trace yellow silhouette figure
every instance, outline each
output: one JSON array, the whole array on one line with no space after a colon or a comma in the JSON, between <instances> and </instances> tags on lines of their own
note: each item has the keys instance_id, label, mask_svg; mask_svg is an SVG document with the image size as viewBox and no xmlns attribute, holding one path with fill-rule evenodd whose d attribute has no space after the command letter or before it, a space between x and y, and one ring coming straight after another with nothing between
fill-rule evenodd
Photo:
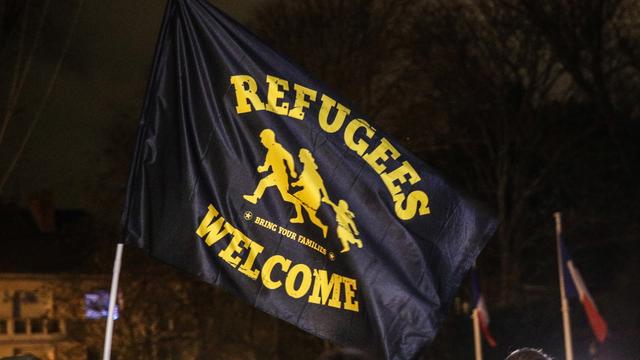
<instances>
[{"instance_id":1,"label":"yellow silhouette figure","mask_svg":"<svg viewBox=\"0 0 640 360\"><path fill-rule=\"evenodd\" d=\"M343 248L340 252L343 253L350 251L350 244L356 245L359 249L363 247L362 241L356 238L359 232L354 221L355 215L352 211L349 210L348 203L344 200L339 200L338 206L327 198L322 200L333 208L336 215L336 221L338 225L336 231Z\"/></svg>"},{"instance_id":2,"label":"yellow silhouette figure","mask_svg":"<svg viewBox=\"0 0 640 360\"><path fill-rule=\"evenodd\" d=\"M321 204L322 199L328 199L327 192L323 180L318 172L318 167L312 154L308 149L303 148L299 152L299 158L304 166L300 176L297 181L291 184L293 186L300 186L303 188L292 195L299 201L295 203L296 216L290 220L293 223L303 223L304 221L301 209L304 208L312 222L322 230L323 236L326 239L328 227L318 218L316 214Z\"/></svg>"},{"instance_id":3,"label":"yellow silhouette figure","mask_svg":"<svg viewBox=\"0 0 640 360\"><path fill-rule=\"evenodd\" d=\"M298 204L298 200L289 193L289 179L288 170L292 178L296 178L297 176L295 169L293 157L282 145L276 142L275 133L269 129L264 129L260 134L261 143L267 149L264 164L257 167L257 172L262 173L271 169L271 173L260 180L252 195L243 195L244 199L254 204L262 197L267 187L276 186L284 200L295 205Z\"/></svg>"}]
</instances>

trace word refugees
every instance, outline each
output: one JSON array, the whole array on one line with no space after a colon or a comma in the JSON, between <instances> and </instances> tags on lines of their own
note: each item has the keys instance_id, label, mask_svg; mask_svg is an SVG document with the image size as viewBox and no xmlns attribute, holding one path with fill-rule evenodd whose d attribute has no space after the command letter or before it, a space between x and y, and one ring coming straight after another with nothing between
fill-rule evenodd
<instances>
[{"instance_id":1,"label":"word refugees","mask_svg":"<svg viewBox=\"0 0 640 360\"><path fill-rule=\"evenodd\" d=\"M321 94L317 120L320 128L328 134L335 134L342 130L344 144L361 158L378 174L388 190L392 198L396 215L400 220L409 220L418 215L422 216L430 214L428 194L421 190L412 190L407 193L403 184L415 185L422 179L408 161L402 161L400 151L395 148L388 139L381 137L374 140L376 130L363 119L357 118L346 120L351 110L325 94ZM268 74L266 78L267 88L265 101L260 97L258 85L255 79L249 75L234 75L229 78L235 90L236 100L236 113L242 114L254 111L267 111L298 120L304 120L307 112L318 98L317 91L298 84L293 84L294 95L286 93L290 88L289 81ZM293 106L284 99L293 98ZM330 114L334 114L332 120Z\"/></svg>"}]
</instances>

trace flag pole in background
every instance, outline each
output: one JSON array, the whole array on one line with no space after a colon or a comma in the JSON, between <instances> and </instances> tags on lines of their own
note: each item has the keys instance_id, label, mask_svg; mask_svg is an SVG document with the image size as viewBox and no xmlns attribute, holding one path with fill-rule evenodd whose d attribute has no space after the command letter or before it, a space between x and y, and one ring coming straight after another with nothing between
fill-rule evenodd
<instances>
[{"instance_id":1,"label":"flag pole in background","mask_svg":"<svg viewBox=\"0 0 640 360\"><path fill-rule=\"evenodd\" d=\"M586 315L596 338L599 343L603 343L607 337L608 329L608 325L598 310L594 300L589 292L583 279L579 271L571 258L570 252L566 247L564 241L564 237L560 236L560 248L563 265L563 269L562 273L564 277L565 293L566 298L570 299L575 297L579 299L583 306Z\"/></svg>"},{"instance_id":2,"label":"flag pole in background","mask_svg":"<svg viewBox=\"0 0 640 360\"><path fill-rule=\"evenodd\" d=\"M471 282L472 302L473 306L472 315L474 334L474 340L475 360L482 360L483 356L482 349L482 335L488 344L492 348L496 346L496 342L489 329L490 316L481 290L477 272L477 270L474 266L471 271Z\"/></svg>"},{"instance_id":3,"label":"flag pole in background","mask_svg":"<svg viewBox=\"0 0 640 360\"><path fill-rule=\"evenodd\" d=\"M483 360L482 351L482 345L480 331L480 320L478 314L478 309L474 308L472 311L473 329L474 340L474 344L475 360Z\"/></svg>"},{"instance_id":4,"label":"flag pole in background","mask_svg":"<svg viewBox=\"0 0 640 360\"><path fill-rule=\"evenodd\" d=\"M563 327L565 350L565 360L573 360L573 355L571 331L571 327L569 315L569 308L566 294L565 281L563 267L564 266L563 261L561 245L562 227L561 216L560 212L554 212L556 235L556 243L559 279L561 299L561 308L563 320Z\"/></svg>"},{"instance_id":5,"label":"flag pole in background","mask_svg":"<svg viewBox=\"0 0 640 360\"><path fill-rule=\"evenodd\" d=\"M114 263L111 287L109 295L109 304L105 335L103 356L103 360L110 360L111 351L114 316L114 312L117 295L120 270L124 243L118 243L117 245Z\"/></svg>"}]
</instances>

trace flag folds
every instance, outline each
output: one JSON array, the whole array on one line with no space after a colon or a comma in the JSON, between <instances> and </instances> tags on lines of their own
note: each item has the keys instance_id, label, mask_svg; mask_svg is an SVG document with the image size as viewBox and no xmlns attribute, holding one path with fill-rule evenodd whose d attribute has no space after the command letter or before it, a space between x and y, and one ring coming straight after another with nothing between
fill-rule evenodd
<instances>
[{"instance_id":1,"label":"flag folds","mask_svg":"<svg viewBox=\"0 0 640 360\"><path fill-rule=\"evenodd\" d=\"M588 320L595 336L599 343L603 343L606 338L608 331L608 327L606 322L599 313L594 301L585 284L580 273L574 264L570 254L562 239L560 241L562 254L565 283L565 290L568 297L573 298L577 297L583 305Z\"/></svg>"},{"instance_id":2,"label":"flag folds","mask_svg":"<svg viewBox=\"0 0 640 360\"><path fill-rule=\"evenodd\" d=\"M152 256L234 293L256 307L320 337L364 349L389 358L411 358L434 337L444 309L495 227L493 218L459 195L441 176L368 121L350 105L203 0L169 0L141 119L123 216L125 243L146 249Z\"/></svg>"},{"instance_id":3,"label":"flag folds","mask_svg":"<svg viewBox=\"0 0 640 360\"><path fill-rule=\"evenodd\" d=\"M484 338L487 343L490 347L495 347L497 344L490 331L489 328L490 319L489 314L484 298L480 289L480 286L476 269L474 268L471 272L472 305L473 309L477 310L477 315L479 318L480 328Z\"/></svg>"}]
</instances>

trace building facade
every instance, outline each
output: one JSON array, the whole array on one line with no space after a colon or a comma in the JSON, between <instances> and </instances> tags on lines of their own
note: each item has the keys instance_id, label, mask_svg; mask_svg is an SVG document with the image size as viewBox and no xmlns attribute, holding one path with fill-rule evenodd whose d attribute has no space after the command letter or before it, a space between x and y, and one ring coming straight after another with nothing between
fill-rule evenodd
<instances>
[{"instance_id":1,"label":"building facade","mask_svg":"<svg viewBox=\"0 0 640 360\"><path fill-rule=\"evenodd\" d=\"M95 339L104 323L103 308L105 290L110 278L103 276L92 276L36 274L19 274L5 273L0 275L0 357L24 354L31 354L43 360L82 359L99 359L100 339Z\"/></svg>"}]
</instances>

